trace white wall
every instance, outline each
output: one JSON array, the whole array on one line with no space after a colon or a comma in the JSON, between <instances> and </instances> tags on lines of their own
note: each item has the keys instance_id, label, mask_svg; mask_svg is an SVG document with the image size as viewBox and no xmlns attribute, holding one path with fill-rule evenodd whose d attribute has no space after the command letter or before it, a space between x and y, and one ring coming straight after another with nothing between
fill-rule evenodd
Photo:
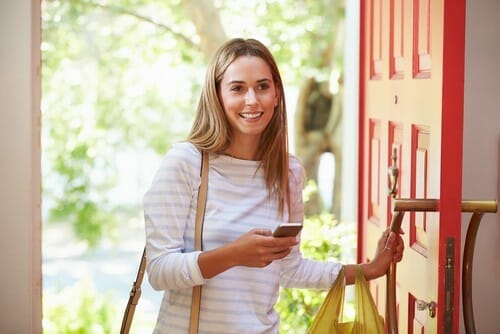
<instances>
[{"instance_id":1,"label":"white wall","mask_svg":"<svg viewBox=\"0 0 500 334\"><path fill-rule=\"evenodd\" d=\"M342 222L347 222L357 225L357 204L358 198L356 190L358 186L357 182L358 178L358 132L359 88L359 44L360 8L359 1L351 0L346 0L345 42L344 55L344 72L345 70L343 97L344 106L342 130L342 178L341 209L342 217L340 217Z\"/></svg>"},{"instance_id":2,"label":"white wall","mask_svg":"<svg viewBox=\"0 0 500 334\"><path fill-rule=\"evenodd\" d=\"M463 199L500 199L500 29L500 21L498 17L500 10L500 0L468 0L466 22L466 51L464 128ZM473 307L477 333L500 333L500 213L490 214L484 216L478 231L475 249L473 271ZM462 229L462 246L464 240L470 214L463 216ZM462 317L461 322L461 333L465 333Z\"/></svg>"},{"instance_id":3,"label":"white wall","mask_svg":"<svg viewBox=\"0 0 500 334\"><path fill-rule=\"evenodd\" d=\"M40 91L39 76L40 0L1 0L0 5L0 165L0 220L1 224L0 243L0 265L1 269L0 294L0 333L24 334L41 333L41 273L40 184L40 160L39 117Z\"/></svg>"}]
</instances>

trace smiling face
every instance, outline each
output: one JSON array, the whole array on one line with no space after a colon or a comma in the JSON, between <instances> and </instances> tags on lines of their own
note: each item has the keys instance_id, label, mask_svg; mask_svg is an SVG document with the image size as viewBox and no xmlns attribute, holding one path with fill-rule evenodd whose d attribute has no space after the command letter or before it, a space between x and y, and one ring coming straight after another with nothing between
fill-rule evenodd
<instances>
[{"instance_id":1,"label":"smiling face","mask_svg":"<svg viewBox=\"0 0 500 334\"><path fill-rule=\"evenodd\" d=\"M272 118L276 106L277 106L279 94L275 86L269 65L261 57L249 56L240 56L231 63L226 70L220 83L219 93L225 114L231 126L232 130L231 147L235 144L252 143L258 146L260 137Z\"/></svg>"}]
</instances>

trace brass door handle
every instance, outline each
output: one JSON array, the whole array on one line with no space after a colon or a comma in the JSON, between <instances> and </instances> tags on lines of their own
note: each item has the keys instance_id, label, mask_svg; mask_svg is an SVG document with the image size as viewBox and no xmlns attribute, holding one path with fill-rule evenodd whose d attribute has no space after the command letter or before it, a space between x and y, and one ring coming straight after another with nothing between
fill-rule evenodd
<instances>
[{"instance_id":1,"label":"brass door handle","mask_svg":"<svg viewBox=\"0 0 500 334\"><path fill-rule=\"evenodd\" d=\"M480 223L484 213L496 213L498 206L496 201L466 201L462 203L462 212L471 212L473 213L470 219L465 241L464 246L462 273L462 302L464 318L464 325L467 333L472 334L476 333L472 299L472 272L474 251L476 238Z\"/></svg>"},{"instance_id":2,"label":"brass door handle","mask_svg":"<svg viewBox=\"0 0 500 334\"><path fill-rule=\"evenodd\" d=\"M464 322L467 333L476 333L472 305L472 269L475 240L480 221L484 213L497 213L498 205L496 200L463 200L461 204L461 211L466 212L473 213L468 229L465 242L462 271L462 287L464 318ZM390 227L390 231L398 232L400 228L405 212L435 212L439 211L439 199L395 199L393 209L394 213ZM388 333L393 334L398 334L396 310L396 263L391 263L387 272L386 289L386 320ZM429 309L429 315L432 319L436 316L437 308L436 302L416 301L418 310Z\"/></svg>"}]
</instances>

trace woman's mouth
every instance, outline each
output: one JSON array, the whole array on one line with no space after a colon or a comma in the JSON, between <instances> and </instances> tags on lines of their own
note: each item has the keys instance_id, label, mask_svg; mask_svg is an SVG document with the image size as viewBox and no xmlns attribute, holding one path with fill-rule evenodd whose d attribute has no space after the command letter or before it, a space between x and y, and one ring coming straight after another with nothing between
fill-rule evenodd
<instances>
[{"instance_id":1,"label":"woman's mouth","mask_svg":"<svg viewBox=\"0 0 500 334\"><path fill-rule=\"evenodd\" d=\"M253 112L249 113L241 113L238 115L242 118L247 119L249 120L258 118L262 116L263 114L263 112Z\"/></svg>"}]
</instances>

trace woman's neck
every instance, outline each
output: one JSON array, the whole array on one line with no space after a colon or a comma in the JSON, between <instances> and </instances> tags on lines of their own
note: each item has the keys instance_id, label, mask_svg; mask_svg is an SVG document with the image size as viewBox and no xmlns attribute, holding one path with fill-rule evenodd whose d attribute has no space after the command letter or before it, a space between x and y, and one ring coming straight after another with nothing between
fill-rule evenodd
<instances>
[{"instance_id":1,"label":"woman's neck","mask_svg":"<svg viewBox=\"0 0 500 334\"><path fill-rule=\"evenodd\" d=\"M249 152L240 150L236 151L235 151L228 149L222 152L222 153L236 159L244 160L253 161L257 160L256 154Z\"/></svg>"},{"instance_id":2,"label":"woman's neck","mask_svg":"<svg viewBox=\"0 0 500 334\"><path fill-rule=\"evenodd\" d=\"M237 159L254 161L257 160L258 150L258 141L253 140L249 141L232 141L231 145L226 149L222 153Z\"/></svg>"}]
</instances>

